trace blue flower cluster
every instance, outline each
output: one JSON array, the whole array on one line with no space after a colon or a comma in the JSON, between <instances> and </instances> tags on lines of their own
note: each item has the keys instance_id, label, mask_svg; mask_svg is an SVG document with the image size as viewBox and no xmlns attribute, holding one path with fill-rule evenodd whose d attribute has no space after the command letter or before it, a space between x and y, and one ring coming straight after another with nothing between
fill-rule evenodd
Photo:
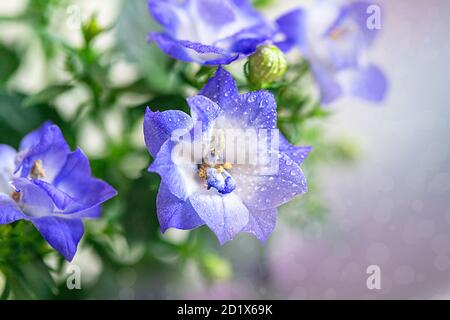
<instances>
[{"instance_id":1,"label":"blue flower cluster","mask_svg":"<svg viewBox=\"0 0 450 320\"><path fill-rule=\"evenodd\" d=\"M103 181L92 177L88 160L84 153L79 149L71 151L60 130L57 126L51 123L46 123L38 129L32 132L23 138L18 151L7 145L0 145L0 224L7 224L20 220L26 220L31 222L48 242L53 247L68 260L72 260L76 252L78 244L84 232L82 218L100 218L101 209L100 204L116 195L116 191L109 185Z\"/></svg>"}]
</instances>

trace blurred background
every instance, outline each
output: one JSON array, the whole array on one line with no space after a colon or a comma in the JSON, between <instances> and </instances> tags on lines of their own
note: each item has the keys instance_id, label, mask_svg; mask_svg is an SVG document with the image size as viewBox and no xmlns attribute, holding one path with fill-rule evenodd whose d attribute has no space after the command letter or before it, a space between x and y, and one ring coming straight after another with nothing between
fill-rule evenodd
<instances>
[{"instance_id":1,"label":"blurred background","mask_svg":"<svg viewBox=\"0 0 450 320\"><path fill-rule=\"evenodd\" d=\"M450 65L447 60L450 55L450 7L446 0L417 0L377 1L382 7L382 33L369 55L386 73L390 83L389 95L382 105L373 105L357 100L344 98L328 107L329 117L301 130L299 142L314 145L314 154L303 164L310 186L309 193L284 207L280 213L277 227L264 247L246 234L221 247L206 227L191 232L172 230L161 236L156 218L155 199L159 178L145 172L151 158L145 149L141 132L144 106L187 109L183 97L196 92L191 88L184 88L180 83L190 71L189 66L177 64L167 58L153 45L146 43L146 34L157 27L147 12L145 0L69 1L20 0L0 2L0 142L16 146L24 134L49 118L60 125L72 147L81 146L89 156L95 173L119 190L120 196L104 206L103 220L87 222L87 231L73 264L81 266L83 290L68 291L65 287L67 264L55 253L46 254L44 262L50 268L48 284L39 284L15 297L34 298L167 299L179 298L304 299L450 299L450 91ZM271 19L298 5L310 5L313 1L279 0L264 4L261 8ZM378 265L381 271L381 290L369 290L366 285L369 265ZM36 271L23 271L24 282L37 277ZM0 293L9 274L0 269Z\"/></svg>"}]
</instances>

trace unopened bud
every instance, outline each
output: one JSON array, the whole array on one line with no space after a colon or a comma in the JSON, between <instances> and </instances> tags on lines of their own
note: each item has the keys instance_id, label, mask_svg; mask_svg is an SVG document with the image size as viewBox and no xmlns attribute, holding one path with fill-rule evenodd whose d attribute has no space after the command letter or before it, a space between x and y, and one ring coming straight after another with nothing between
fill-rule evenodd
<instances>
[{"instance_id":1,"label":"unopened bud","mask_svg":"<svg viewBox=\"0 0 450 320\"><path fill-rule=\"evenodd\" d=\"M287 69L287 62L283 52L277 47L273 45L264 45L257 48L256 52L249 58L245 68L245 73L248 80L254 84L261 84L261 85L270 83L278 79L283 76Z\"/></svg>"}]
</instances>

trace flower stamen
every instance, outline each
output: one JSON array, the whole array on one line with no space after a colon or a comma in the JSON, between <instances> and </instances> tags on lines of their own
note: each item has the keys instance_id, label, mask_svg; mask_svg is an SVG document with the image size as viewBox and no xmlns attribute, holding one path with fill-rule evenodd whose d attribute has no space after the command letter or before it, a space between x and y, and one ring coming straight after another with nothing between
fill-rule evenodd
<instances>
[{"instance_id":1,"label":"flower stamen","mask_svg":"<svg viewBox=\"0 0 450 320\"><path fill-rule=\"evenodd\" d=\"M38 179L45 178L46 174L43 165L42 160L36 160L33 165L31 170L30 177L33 179Z\"/></svg>"}]
</instances>

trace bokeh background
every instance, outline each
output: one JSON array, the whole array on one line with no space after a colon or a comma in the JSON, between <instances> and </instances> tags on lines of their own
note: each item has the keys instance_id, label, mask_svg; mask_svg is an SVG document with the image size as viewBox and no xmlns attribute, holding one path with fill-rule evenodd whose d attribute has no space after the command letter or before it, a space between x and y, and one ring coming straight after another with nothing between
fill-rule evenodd
<instances>
[{"instance_id":1,"label":"bokeh background","mask_svg":"<svg viewBox=\"0 0 450 320\"><path fill-rule=\"evenodd\" d=\"M73 138L89 155L94 163L110 154L108 141L122 141L124 134L137 151L123 157L109 158L128 180L141 185L138 194L128 193L123 207L115 202L107 209L107 222L89 222L93 234L101 230L95 241L85 240L73 262L83 269L83 293L77 293L80 298L146 299L195 298L370 299L450 299L450 112L450 43L448 35L450 28L450 7L446 0L377 1L383 8L382 33L369 55L387 74L390 84L389 93L384 104L374 105L346 98L329 106L333 114L322 127L329 139L337 139L351 149L352 160L338 162L325 159L308 177L314 187L310 192L320 194L320 215L305 215L301 198L284 208L275 231L265 246L245 235L221 247L214 242L205 249L191 253L192 233L208 234L205 228L191 232L171 230L164 237L155 231L150 237L146 228L157 230L156 211L150 204L138 210L135 200L155 201L145 195L157 182L145 176L145 169L151 159L144 153L139 123L128 129L124 114L138 106L148 103L149 97L137 89L110 102L122 106L102 114L106 128L100 133L98 120L83 121ZM163 57L156 48L145 42L145 34L154 26L142 0L75 1L66 1L51 18L53 31L75 46L82 44L81 32L68 21L73 9L80 9L82 19L86 20L95 12L100 25L114 27L95 41L96 50L107 52L119 51L119 58L110 60L108 79L116 86L124 86L142 77L158 92L170 93L174 81L168 71L157 67ZM52 84L65 82L64 60L47 65L43 62L46 54L38 45L32 30L21 21L8 21L6 17L15 15L27 6L27 1L1 1L0 7L0 39L2 45L22 52L24 61L7 88L31 96ZM47 96L63 119L71 119L90 94L85 86L74 86L59 96ZM273 18L291 8L313 2L298 0L279 0L264 9L269 17ZM368 265L378 265L381 270L381 290L369 290L366 285ZM122 226L120 236L105 236L105 226L116 218ZM318 144L314 153L327 153L327 144ZM4 110L13 102L2 96L0 106ZM112 252L106 260L101 250L106 244ZM2 127L0 143L12 132ZM111 169L100 167L96 169L108 176ZM57 258L50 256L45 262L53 264ZM0 110L0 117L13 116ZM180 255L186 258L179 264ZM108 259L121 262L111 264ZM127 148L113 151L126 152Z\"/></svg>"}]
</instances>

